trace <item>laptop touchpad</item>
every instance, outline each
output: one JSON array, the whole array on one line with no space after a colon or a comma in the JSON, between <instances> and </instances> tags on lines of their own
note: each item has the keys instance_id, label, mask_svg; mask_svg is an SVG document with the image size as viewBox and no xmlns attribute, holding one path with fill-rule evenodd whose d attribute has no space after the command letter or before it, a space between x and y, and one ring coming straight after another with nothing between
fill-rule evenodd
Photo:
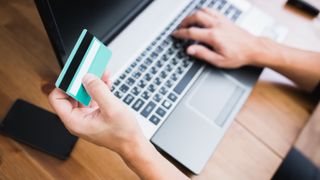
<instances>
[{"instance_id":1,"label":"laptop touchpad","mask_svg":"<svg viewBox=\"0 0 320 180\"><path fill-rule=\"evenodd\" d=\"M244 92L244 89L231 80L226 77L220 72L216 70L208 70L203 78L201 78L195 90L187 102L189 108L200 116L209 121L212 122L221 127L223 126L233 108L236 104Z\"/></svg>"}]
</instances>

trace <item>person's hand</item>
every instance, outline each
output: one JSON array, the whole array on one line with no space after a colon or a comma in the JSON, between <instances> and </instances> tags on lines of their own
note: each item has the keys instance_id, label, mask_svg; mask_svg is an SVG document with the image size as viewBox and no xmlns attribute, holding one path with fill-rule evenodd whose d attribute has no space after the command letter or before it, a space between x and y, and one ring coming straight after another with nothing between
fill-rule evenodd
<instances>
[{"instance_id":1,"label":"person's hand","mask_svg":"<svg viewBox=\"0 0 320 180\"><path fill-rule=\"evenodd\" d=\"M246 65L257 65L254 58L255 53L258 49L258 43L259 39L237 26L217 12L209 9L202 9L185 18L178 29L172 34L175 38L193 40L206 45L192 45L186 49L188 54L218 67L225 68L237 68Z\"/></svg>"},{"instance_id":2,"label":"person's hand","mask_svg":"<svg viewBox=\"0 0 320 180\"><path fill-rule=\"evenodd\" d=\"M49 100L52 106L68 130L73 134L98 145L106 147L120 154L135 145L136 141L140 141L145 139L133 113L119 100L111 93L107 85L111 86L106 74L103 76L102 80L91 74L87 74L83 79L83 83L88 93L89 93L93 100L87 108L71 98L59 89L54 89L49 96Z\"/></svg>"}]
</instances>

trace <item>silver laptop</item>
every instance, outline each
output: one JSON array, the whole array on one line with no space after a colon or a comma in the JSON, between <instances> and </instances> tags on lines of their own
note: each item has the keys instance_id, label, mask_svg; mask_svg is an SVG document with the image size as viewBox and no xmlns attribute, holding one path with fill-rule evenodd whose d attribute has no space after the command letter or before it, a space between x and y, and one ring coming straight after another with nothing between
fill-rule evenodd
<instances>
[{"instance_id":1,"label":"silver laptop","mask_svg":"<svg viewBox=\"0 0 320 180\"><path fill-rule=\"evenodd\" d=\"M35 0L39 12L61 66L65 63L66 58L70 53L79 33L85 28L107 44L113 53L113 57L107 68L113 75L113 83L112 92L135 112L138 121L145 136L155 145L194 173L200 173L249 95L262 70L250 67L234 70L224 70L215 68L186 55L184 48L195 42L173 39L170 35L185 17L202 7L208 7L219 11L236 24L256 35L269 37L278 41L283 41L287 29L278 26L272 18L245 1L241 0L141 0L115 1L93 1L85 0L81 1L73 0Z\"/></svg>"},{"instance_id":2,"label":"silver laptop","mask_svg":"<svg viewBox=\"0 0 320 180\"><path fill-rule=\"evenodd\" d=\"M262 70L248 67L236 70L220 70L189 57L184 53L185 47L192 42L177 40L173 39L170 34L186 16L202 7L208 7L219 11L238 25L256 35L269 37L277 41L282 41L286 34L286 29L277 25L273 19L246 1L240 0L155 0L109 45L113 53L113 59L107 68L114 74L113 79L114 85L112 89L113 93L134 111L145 136L153 143L183 165L196 174L200 173L248 97Z\"/></svg>"}]
</instances>

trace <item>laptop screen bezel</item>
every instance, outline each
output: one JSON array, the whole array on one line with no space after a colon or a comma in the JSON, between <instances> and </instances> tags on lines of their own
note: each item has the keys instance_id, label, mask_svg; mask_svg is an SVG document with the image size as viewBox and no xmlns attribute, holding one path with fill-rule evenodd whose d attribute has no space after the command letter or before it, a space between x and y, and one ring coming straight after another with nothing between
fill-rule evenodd
<instances>
[{"instance_id":1,"label":"laptop screen bezel","mask_svg":"<svg viewBox=\"0 0 320 180\"><path fill-rule=\"evenodd\" d=\"M55 19L54 14L51 9L49 0L35 0L35 3L44 26L50 41L51 45L52 46L58 61L60 67L61 69L64 65L64 60L65 56L68 56L65 51L63 40L62 40L60 31L58 27ZM105 45L107 45L125 28L148 6L155 0L143 0L141 4L140 4L131 11L117 26L113 28L113 30L104 36L102 40Z\"/></svg>"}]
</instances>

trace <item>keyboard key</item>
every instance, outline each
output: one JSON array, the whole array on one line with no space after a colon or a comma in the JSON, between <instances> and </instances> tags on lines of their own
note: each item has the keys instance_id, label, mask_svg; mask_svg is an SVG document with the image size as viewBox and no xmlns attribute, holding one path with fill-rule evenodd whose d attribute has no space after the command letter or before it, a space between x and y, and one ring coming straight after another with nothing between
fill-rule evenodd
<instances>
[{"instance_id":1,"label":"keyboard key","mask_svg":"<svg viewBox=\"0 0 320 180\"><path fill-rule=\"evenodd\" d=\"M165 95L167 95L165 94L169 91L164 87L161 87L159 91L161 93L159 94Z\"/></svg>"},{"instance_id":2,"label":"keyboard key","mask_svg":"<svg viewBox=\"0 0 320 180\"><path fill-rule=\"evenodd\" d=\"M177 53L177 57L180 59L183 59L187 57L185 53L183 52L185 51L180 51Z\"/></svg>"},{"instance_id":3,"label":"keyboard key","mask_svg":"<svg viewBox=\"0 0 320 180\"><path fill-rule=\"evenodd\" d=\"M150 47L147 47L147 51L151 51L152 50L152 46L148 46Z\"/></svg>"},{"instance_id":4,"label":"keyboard key","mask_svg":"<svg viewBox=\"0 0 320 180\"><path fill-rule=\"evenodd\" d=\"M221 3L217 8L220 12L226 4L227 2L224 0L222 1L221 2Z\"/></svg>"},{"instance_id":5,"label":"keyboard key","mask_svg":"<svg viewBox=\"0 0 320 180\"><path fill-rule=\"evenodd\" d=\"M143 100L139 99L133 104L132 108L136 111L139 111L144 104L145 102Z\"/></svg>"},{"instance_id":6,"label":"keyboard key","mask_svg":"<svg viewBox=\"0 0 320 180\"><path fill-rule=\"evenodd\" d=\"M224 13L225 16L228 16L233 10L234 9L233 6L229 6L225 12Z\"/></svg>"},{"instance_id":7,"label":"keyboard key","mask_svg":"<svg viewBox=\"0 0 320 180\"><path fill-rule=\"evenodd\" d=\"M167 52L169 55L173 55L175 51L174 50L172 47L170 48L169 48Z\"/></svg>"},{"instance_id":8,"label":"keyboard key","mask_svg":"<svg viewBox=\"0 0 320 180\"><path fill-rule=\"evenodd\" d=\"M141 72L137 71L133 73L132 76L136 79L137 79L143 74Z\"/></svg>"},{"instance_id":9,"label":"keyboard key","mask_svg":"<svg viewBox=\"0 0 320 180\"><path fill-rule=\"evenodd\" d=\"M123 97L123 93L118 91L117 90L114 94L116 97L121 98Z\"/></svg>"},{"instance_id":10,"label":"keyboard key","mask_svg":"<svg viewBox=\"0 0 320 180\"><path fill-rule=\"evenodd\" d=\"M148 103L142 111L141 114L143 116L146 118L147 118L156 106L156 104L155 103L151 101L151 102Z\"/></svg>"},{"instance_id":11,"label":"keyboard key","mask_svg":"<svg viewBox=\"0 0 320 180\"><path fill-rule=\"evenodd\" d=\"M123 73L119 78L122 80L124 80L126 78L126 74Z\"/></svg>"},{"instance_id":12,"label":"keyboard key","mask_svg":"<svg viewBox=\"0 0 320 180\"><path fill-rule=\"evenodd\" d=\"M127 104L130 105L130 104L134 99L134 97L132 95L128 94L124 99L123 101Z\"/></svg>"},{"instance_id":13,"label":"keyboard key","mask_svg":"<svg viewBox=\"0 0 320 180\"><path fill-rule=\"evenodd\" d=\"M172 103L166 100L162 103L162 106L166 108L168 110L172 107Z\"/></svg>"},{"instance_id":14,"label":"keyboard key","mask_svg":"<svg viewBox=\"0 0 320 180\"><path fill-rule=\"evenodd\" d=\"M150 70L150 73L154 75L158 72L158 69L156 67L152 67Z\"/></svg>"},{"instance_id":15,"label":"keyboard key","mask_svg":"<svg viewBox=\"0 0 320 180\"><path fill-rule=\"evenodd\" d=\"M142 52L141 56L146 56L146 55L148 52L146 50Z\"/></svg>"},{"instance_id":16,"label":"keyboard key","mask_svg":"<svg viewBox=\"0 0 320 180\"><path fill-rule=\"evenodd\" d=\"M131 93L137 96L140 94L141 90L139 87L133 87L131 91Z\"/></svg>"},{"instance_id":17,"label":"keyboard key","mask_svg":"<svg viewBox=\"0 0 320 180\"><path fill-rule=\"evenodd\" d=\"M160 76L163 80L164 79L167 77L167 73L164 71L163 70L160 74Z\"/></svg>"},{"instance_id":18,"label":"keyboard key","mask_svg":"<svg viewBox=\"0 0 320 180\"><path fill-rule=\"evenodd\" d=\"M162 100L162 96L160 94L156 94L153 98L154 101L159 102Z\"/></svg>"},{"instance_id":19,"label":"keyboard key","mask_svg":"<svg viewBox=\"0 0 320 180\"><path fill-rule=\"evenodd\" d=\"M176 81L177 81L178 78L176 73L173 73L170 78L171 80Z\"/></svg>"},{"instance_id":20,"label":"keyboard key","mask_svg":"<svg viewBox=\"0 0 320 180\"><path fill-rule=\"evenodd\" d=\"M137 66L137 62L133 62L130 66L131 68L135 68ZM141 58L140 56L138 59Z\"/></svg>"},{"instance_id":21,"label":"keyboard key","mask_svg":"<svg viewBox=\"0 0 320 180\"><path fill-rule=\"evenodd\" d=\"M130 77L126 80L126 84L130 86L132 86L135 82L136 81L132 78Z\"/></svg>"},{"instance_id":22,"label":"keyboard key","mask_svg":"<svg viewBox=\"0 0 320 180\"><path fill-rule=\"evenodd\" d=\"M120 80L116 80L113 84L115 86L116 86L120 85L121 81Z\"/></svg>"},{"instance_id":23,"label":"keyboard key","mask_svg":"<svg viewBox=\"0 0 320 180\"><path fill-rule=\"evenodd\" d=\"M152 64L153 60L149 58L147 58L144 62L145 66L146 64L147 66Z\"/></svg>"},{"instance_id":24,"label":"keyboard key","mask_svg":"<svg viewBox=\"0 0 320 180\"><path fill-rule=\"evenodd\" d=\"M155 91L156 87L152 84L151 83L148 87L148 90L153 93Z\"/></svg>"},{"instance_id":25,"label":"keyboard key","mask_svg":"<svg viewBox=\"0 0 320 180\"><path fill-rule=\"evenodd\" d=\"M149 56L153 59L156 59L158 56L159 55L155 52L154 52Z\"/></svg>"},{"instance_id":26,"label":"keyboard key","mask_svg":"<svg viewBox=\"0 0 320 180\"><path fill-rule=\"evenodd\" d=\"M191 67L185 75L176 86L174 89L174 92L178 93L176 94L181 94L183 91L187 86L192 79L193 77L198 71L202 66L202 63L201 63L197 61L191 66Z\"/></svg>"},{"instance_id":27,"label":"keyboard key","mask_svg":"<svg viewBox=\"0 0 320 180\"><path fill-rule=\"evenodd\" d=\"M176 39L173 45L176 49L181 49L182 47L181 41L177 40Z\"/></svg>"},{"instance_id":28,"label":"keyboard key","mask_svg":"<svg viewBox=\"0 0 320 180\"><path fill-rule=\"evenodd\" d=\"M184 59L182 62L182 66L185 68L188 67L191 62L192 61Z\"/></svg>"},{"instance_id":29,"label":"keyboard key","mask_svg":"<svg viewBox=\"0 0 320 180\"><path fill-rule=\"evenodd\" d=\"M177 74L181 75L182 73L183 75L183 68L179 67L176 69Z\"/></svg>"},{"instance_id":30,"label":"keyboard key","mask_svg":"<svg viewBox=\"0 0 320 180\"><path fill-rule=\"evenodd\" d=\"M164 54L161 59L165 62L169 60L169 55L165 54Z\"/></svg>"},{"instance_id":31,"label":"keyboard key","mask_svg":"<svg viewBox=\"0 0 320 180\"><path fill-rule=\"evenodd\" d=\"M154 81L154 85L155 84L159 86L162 82L162 79L161 79L158 77L156 77Z\"/></svg>"},{"instance_id":32,"label":"keyboard key","mask_svg":"<svg viewBox=\"0 0 320 180\"><path fill-rule=\"evenodd\" d=\"M125 72L128 74L132 71L132 68L130 67L128 67Z\"/></svg>"},{"instance_id":33,"label":"keyboard key","mask_svg":"<svg viewBox=\"0 0 320 180\"><path fill-rule=\"evenodd\" d=\"M138 83L138 87L143 88L146 86L146 81L142 79L142 81L141 79Z\"/></svg>"},{"instance_id":34,"label":"keyboard key","mask_svg":"<svg viewBox=\"0 0 320 180\"><path fill-rule=\"evenodd\" d=\"M171 64L175 65L174 66L178 64L178 60L175 58L174 57L171 61Z\"/></svg>"},{"instance_id":35,"label":"keyboard key","mask_svg":"<svg viewBox=\"0 0 320 180\"><path fill-rule=\"evenodd\" d=\"M155 52L159 54L163 51L163 48L160 46L158 46Z\"/></svg>"},{"instance_id":36,"label":"keyboard key","mask_svg":"<svg viewBox=\"0 0 320 180\"><path fill-rule=\"evenodd\" d=\"M144 91L141 96L143 99L148 100L150 98L151 94L149 91Z\"/></svg>"},{"instance_id":37,"label":"keyboard key","mask_svg":"<svg viewBox=\"0 0 320 180\"><path fill-rule=\"evenodd\" d=\"M154 116L151 116L150 120L149 118L150 122L151 122L156 125L160 122L160 119L157 117L153 115Z\"/></svg>"},{"instance_id":38,"label":"keyboard key","mask_svg":"<svg viewBox=\"0 0 320 180\"><path fill-rule=\"evenodd\" d=\"M157 109L156 114L160 116L160 117L164 117L166 113L165 109L164 111L161 107Z\"/></svg>"},{"instance_id":39,"label":"keyboard key","mask_svg":"<svg viewBox=\"0 0 320 180\"><path fill-rule=\"evenodd\" d=\"M168 97L172 102L175 102L177 100L177 96L172 93L170 93Z\"/></svg>"},{"instance_id":40,"label":"keyboard key","mask_svg":"<svg viewBox=\"0 0 320 180\"><path fill-rule=\"evenodd\" d=\"M149 81L151 80L153 76L149 73L147 73L146 75L145 73L144 80Z\"/></svg>"},{"instance_id":41,"label":"keyboard key","mask_svg":"<svg viewBox=\"0 0 320 180\"><path fill-rule=\"evenodd\" d=\"M142 64L142 65L139 66L139 68L140 72L146 72L144 71L148 68L146 66Z\"/></svg>"},{"instance_id":42,"label":"keyboard key","mask_svg":"<svg viewBox=\"0 0 320 180\"><path fill-rule=\"evenodd\" d=\"M167 72L171 72L173 69L171 65L169 63L165 68L165 69Z\"/></svg>"},{"instance_id":43,"label":"keyboard key","mask_svg":"<svg viewBox=\"0 0 320 180\"><path fill-rule=\"evenodd\" d=\"M157 40L156 40L152 42L151 45L154 46L157 44Z\"/></svg>"},{"instance_id":44,"label":"keyboard key","mask_svg":"<svg viewBox=\"0 0 320 180\"><path fill-rule=\"evenodd\" d=\"M123 84L119 89L122 93L126 93L129 89L129 87L127 85Z\"/></svg>"},{"instance_id":45,"label":"keyboard key","mask_svg":"<svg viewBox=\"0 0 320 180\"><path fill-rule=\"evenodd\" d=\"M237 10L231 18L232 21L236 21L239 17L241 14L241 12Z\"/></svg>"},{"instance_id":46,"label":"keyboard key","mask_svg":"<svg viewBox=\"0 0 320 180\"><path fill-rule=\"evenodd\" d=\"M132 67L132 64L131 66L133 69L136 65L137 63L136 62L141 62L143 58L143 56L139 56L136 60L137 61L133 63L135 63L134 67Z\"/></svg>"},{"instance_id":47,"label":"keyboard key","mask_svg":"<svg viewBox=\"0 0 320 180\"><path fill-rule=\"evenodd\" d=\"M171 80L167 80L165 84L168 88L170 88L174 85L173 84Z\"/></svg>"},{"instance_id":48,"label":"keyboard key","mask_svg":"<svg viewBox=\"0 0 320 180\"><path fill-rule=\"evenodd\" d=\"M157 67L160 68L163 66L163 62L161 61L157 61L156 64Z\"/></svg>"}]
</instances>

